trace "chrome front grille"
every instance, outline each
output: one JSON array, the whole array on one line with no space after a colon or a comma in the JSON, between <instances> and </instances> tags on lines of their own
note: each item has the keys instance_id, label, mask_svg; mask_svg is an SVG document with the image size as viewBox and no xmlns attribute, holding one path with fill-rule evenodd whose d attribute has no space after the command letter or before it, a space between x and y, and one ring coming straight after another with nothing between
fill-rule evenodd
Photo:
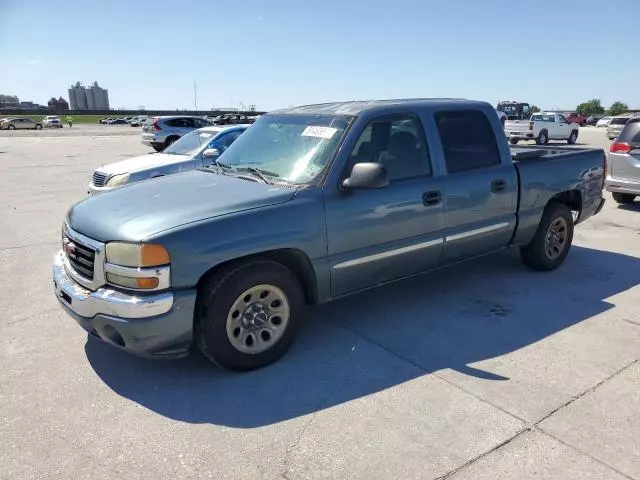
<instances>
[{"instance_id":1,"label":"chrome front grille","mask_svg":"<svg viewBox=\"0 0 640 480\"><path fill-rule=\"evenodd\" d=\"M88 280L93 280L94 276L95 250L65 235L63 238L63 250L72 268L80 275Z\"/></svg>"},{"instance_id":2,"label":"chrome front grille","mask_svg":"<svg viewBox=\"0 0 640 480\"><path fill-rule=\"evenodd\" d=\"M104 274L104 244L100 242L96 241L77 232L65 224L62 230L62 235L63 259L67 273L78 283L83 286L94 291L105 283Z\"/></svg>"},{"instance_id":3,"label":"chrome front grille","mask_svg":"<svg viewBox=\"0 0 640 480\"><path fill-rule=\"evenodd\" d=\"M103 187L105 184L108 177L109 176L105 173L97 171L96 170L93 174L92 181L93 185L97 187Z\"/></svg>"}]
</instances>

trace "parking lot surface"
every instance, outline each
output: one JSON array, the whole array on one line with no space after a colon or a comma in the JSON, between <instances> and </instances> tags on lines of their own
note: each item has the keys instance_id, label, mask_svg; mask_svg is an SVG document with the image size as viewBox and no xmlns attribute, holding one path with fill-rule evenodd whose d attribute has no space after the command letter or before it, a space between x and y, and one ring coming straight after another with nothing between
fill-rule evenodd
<instances>
[{"instance_id":1,"label":"parking lot surface","mask_svg":"<svg viewBox=\"0 0 640 480\"><path fill-rule=\"evenodd\" d=\"M522 266L516 252L503 253L398 283L314 309L293 351L275 365L242 375L217 370L198 355L179 361L151 361L135 358L89 338L58 305L51 288L51 259L60 246L60 227L69 205L83 198L94 167L150 151L139 142L138 129L99 126L0 136L0 360L0 479L202 479L285 479L328 478L406 479L640 479L640 203L619 208L610 198L601 213L575 229L574 245L564 265L552 273L535 273ZM583 128L577 146L609 147L603 129Z\"/></svg>"}]
</instances>

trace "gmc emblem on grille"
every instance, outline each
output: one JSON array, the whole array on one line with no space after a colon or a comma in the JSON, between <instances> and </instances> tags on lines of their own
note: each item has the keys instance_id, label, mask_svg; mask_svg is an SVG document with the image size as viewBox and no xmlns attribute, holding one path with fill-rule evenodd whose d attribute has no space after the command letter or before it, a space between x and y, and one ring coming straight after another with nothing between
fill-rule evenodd
<instances>
[{"instance_id":1,"label":"gmc emblem on grille","mask_svg":"<svg viewBox=\"0 0 640 480\"><path fill-rule=\"evenodd\" d=\"M68 257L75 258L75 244L71 242L66 236L63 240L63 248L65 252Z\"/></svg>"}]
</instances>

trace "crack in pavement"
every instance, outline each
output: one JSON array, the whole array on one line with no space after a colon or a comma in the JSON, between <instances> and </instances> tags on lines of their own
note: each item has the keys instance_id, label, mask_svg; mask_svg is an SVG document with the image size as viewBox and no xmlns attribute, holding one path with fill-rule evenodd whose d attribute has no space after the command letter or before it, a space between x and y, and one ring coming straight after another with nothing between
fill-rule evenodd
<instances>
[{"instance_id":1,"label":"crack in pavement","mask_svg":"<svg viewBox=\"0 0 640 480\"><path fill-rule=\"evenodd\" d=\"M585 456L629 479L635 480L627 475L608 464L555 437L539 427L540 423L549 418L559 411L569 406L582 397L596 390L601 386L618 375L639 362L640 358L632 361L597 383L574 396L568 401L556 408L536 422L532 423L525 421L512 413L461 387L434 372L430 372L419 364L401 355L396 352L356 331L339 322L336 322L338 326L350 332L360 338L382 349L392 355L418 368L424 372L431 374L451 385L472 396L480 401L489 405L528 425L518 431L512 436L488 450L480 454L459 466L442 475L435 478L434 480L444 480L476 462L495 451L510 443L524 433L534 430L550 437ZM290 480L287 476L283 475L284 480Z\"/></svg>"},{"instance_id":2,"label":"crack in pavement","mask_svg":"<svg viewBox=\"0 0 640 480\"><path fill-rule=\"evenodd\" d=\"M613 373L602 380L593 386L589 388L581 393L572 397L570 400L553 410L549 413L533 424L534 427L538 427L538 425L559 411L570 405L587 394L593 392L605 383L624 371L635 364L640 360L636 359Z\"/></svg>"},{"instance_id":3,"label":"crack in pavement","mask_svg":"<svg viewBox=\"0 0 640 480\"><path fill-rule=\"evenodd\" d=\"M322 405L329 400L332 396L341 392L345 389L348 384L352 383L355 373L355 367L351 353L357 348L355 344L348 356L351 368L351 372L344 381L340 389L336 392L330 392L321 399L314 408L314 412L309 419L303 426L294 442L286 450L283 462L283 471L281 474L281 478L285 480L291 480L289 476L291 457L292 453L297 449L305 434L309 427L314 423L316 416L319 412Z\"/></svg>"}]
</instances>

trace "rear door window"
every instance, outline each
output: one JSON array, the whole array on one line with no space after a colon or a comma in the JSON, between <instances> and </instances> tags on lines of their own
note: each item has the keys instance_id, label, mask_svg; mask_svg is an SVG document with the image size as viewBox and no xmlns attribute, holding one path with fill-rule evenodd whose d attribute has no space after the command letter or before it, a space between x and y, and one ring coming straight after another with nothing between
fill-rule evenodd
<instances>
[{"instance_id":1,"label":"rear door window","mask_svg":"<svg viewBox=\"0 0 640 480\"><path fill-rule=\"evenodd\" d=\"M626 123L630 118L631 117L615 117L611 120L610 125L625 125Z\"/></svg>"},{"instance_id":2,"label":"rear door window","mask_svg":"<svg viewBox=\"0 0 640 480\"><path fill-rule=\"evenodd\" d=\"M493 129L489 120L483 112L476 110L453 110L436 112L435 117L441 140L448 174L495 166L500 164L500 156L497 142Z\"/></svg>"},{"instance_id":3,"label":"rear door window","mask_svg":"<svg viewBox=\"0 0 640 480\"><path fill-rule=\"evenodd\" d=\"M627 143L633 146L638 147L640 146L640 118L633 118L627 122L620 135L618 138L618 142L623 143Z\"/></svg>"}]
</instances>

